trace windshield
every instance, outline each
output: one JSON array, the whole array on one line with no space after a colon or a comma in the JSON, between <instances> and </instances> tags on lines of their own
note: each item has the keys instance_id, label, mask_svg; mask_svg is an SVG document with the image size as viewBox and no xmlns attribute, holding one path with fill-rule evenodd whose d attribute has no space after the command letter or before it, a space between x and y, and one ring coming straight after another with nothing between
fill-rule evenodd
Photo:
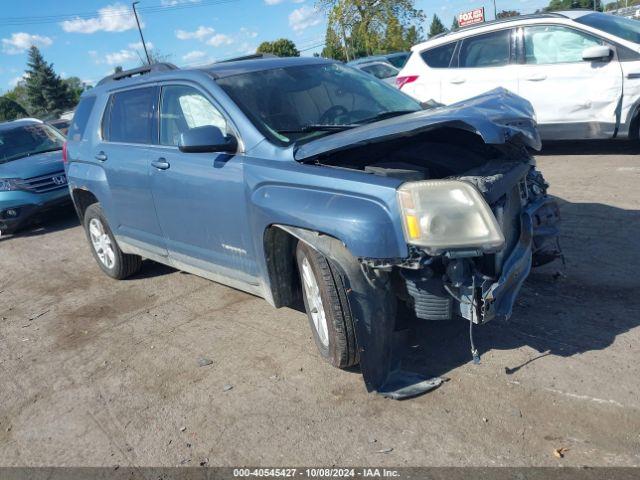
<instances>
[{"instance_id":1,"label":"windshield","mask_svg":"<svg viewBox=\"0 0 640 480\"><path fill-rule=\"evenodd\" d=\"M339 64L331 63L293 66L239 74L218 79L218 83L264 135L275 143L285 145L307 141L318 137L380 119L420 110L419 103L392 87L361 71Z\"/></svg>"},{"instance_id":2,"label":"windshield","mask_svg":"<svg viewBox=\"0 0 640 480\"><path fill-rule=\"evenodd\" d=\"M640 44L640 21L628 19L623 17L610 14L592 13L574 19L579 23L598 29L610 34L629 41Z\"/></svg>"},{"instance_id":3,"label":"windshield","mask_svg":"<svg viewBox=\"0 0 640 480\"><path fill-rule=\"evenodd\" d=\"M0 163L4 163L21 158L50 151L61 150L64 142L64 137L54 129L47 125L41 124L27 124L25 125L17 125L13 127L7 127L0 129Z\"/></svg>"}]
</instances>

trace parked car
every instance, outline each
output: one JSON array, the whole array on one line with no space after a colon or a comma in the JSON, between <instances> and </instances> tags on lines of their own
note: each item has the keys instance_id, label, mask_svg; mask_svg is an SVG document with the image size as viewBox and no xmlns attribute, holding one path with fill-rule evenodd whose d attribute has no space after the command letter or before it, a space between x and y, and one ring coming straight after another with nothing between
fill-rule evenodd
<instances>
[{"instance_id":1,"label":"parked car","mask_svg":"<svg viewBox=\"0 0 640 480\"><path fill-rule=\"evenodd\" d=\"M62 156L64 137L55 129L36 119L23 119L0 124L0 235L11 233L25 224L37 214L41 214L48 209L70 202Z\"/></svg>"},{"instance_id":2,"label":"parked car","mask_svg":"<svg viewBox=\"0 0 640 480\"><path fill-rule=\"evenodd\" d=\"M274 307L293 305L302 297L320 355L334 366L344 368L360 363L367 387L392 397L405 397L426 391L440 382L399 369L397 302L405 303L422 320L451 320L460 316L475 324L509 317L519 288L534 264L555 259L557 206L546 194L547 185L524 147L541 147L529 103L501 89L451 107L422 111L419 103L390 86L343 64L315 58L277 58L226 62L187 71L163 63L110 76L82 96L68 138L66 157L70 191L94 256L103 273L120 280L138 272L142 256L265 298Z\"/></svg>"},{"instance_id":3,"label":"parked car","mask_svg":"<svg viewBox=\"0 0 640 480\"><path fill-rule=\"evenodd\" d=\"M375 55L361 58L348 62L347 63L348 65L355 66L361 63L368 63L374 61L380 61L391 64L393 66L399 69L401 69L404 65L408 59L411 53L409 52L395 52L395 53Z\"/></svg>"},{"instance_id":4,"label":"parked car","mask_svg":"<svg viewBox=\"0 0 640 480\"><path fill-rule=\"evenodd\" d=\"M514 17L466 28L431 39L412 48L412 55L397 78L397 84L403 91L421 101L433 100L445 104L450 104L498 87L503 87L529 100L533 104L542 138L556 140L574 139L639 138L640 88L640 22L616 16L585 10L579 10Z\"/></svg>"},{"instance_id":5,"label":"parked car","mask_svg":"<svg viewBox=\"0 0 640 480\"><path fill-rule=\"evenodd\" d=\"M400 70L387 62L377 61L371 61L373 62L359 63L353 66L358 69L370 74L383 81L392 85L395 85L395 80Z\"/></svg>"},{"instance_id":6,"label":"parked car","mask_svg":"<svg viewBox=\"0 0 640 480\"><path fill-rule=\"evenodd\" d=\"M59 131L64 135L68 134L68 130L71 122L71 119L64 119L60 118L62 119L58 119L47 122L47 123L55 128Z\"/></svg>"}]
</instances>

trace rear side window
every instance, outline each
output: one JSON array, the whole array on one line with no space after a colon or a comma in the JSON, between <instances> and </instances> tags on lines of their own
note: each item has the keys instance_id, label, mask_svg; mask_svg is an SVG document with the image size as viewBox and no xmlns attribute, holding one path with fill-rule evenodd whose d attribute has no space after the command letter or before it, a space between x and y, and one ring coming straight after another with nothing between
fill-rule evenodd
<instances>
[{"instance_id":1,"label":"rear side window","mask_svg":"<svg viewBox=\"0 0 640 480\"><path fill-rule=\"evenodd\" d=\"M459 64L460 68L478 68L503 66L510 63L510 46L511 30L503 30L467 38L463 40L459 55Z\"/></svg>"},{"instance_id":2,"label":"rear side window","mask_svg":"<svg viewBox=\"0 0 640 480\"><path fill-rule=\"evenodd\" d=\"M152 138L154 110L158 90L154 87L149 87L115 93L111 97L103 121L103 140L114 142L142 144L153 144Z\"/></svg>"},{"instance_id":3,"label":"rear side window","mask_svg":"<svg viewBox=\"0 0 640 480\"><path fill-rule=\"evenodd\" d=\"M92 110L96 100L96 96L91 96L82 98L75 111L75 113L67 134L68 139L72 141L80 141L83 136Z\"/></svg>"},{"instance_id":4,"label":"rear side window","mask_svg":"<svg viewBox=\"0 0 640 480\"><path fill-rule=\"evenodd\" d=\"M424 51L420 54L425 63L432 68L447 68L450 66L456 43L455 42Z\"/></svg>"},{"instance_id":5,"label":"rear side window","mask_svg":"<svg viewBox=\"0 0 640 480\"><path fill-rule=\"evenodd\" d=\"M374 76L379 79L384 79L394 77L398 74L398 71L394 68L388 65L381 63L374 64L368 65L361 67L361 71L362 70Z\"/></svg>"}]
</instances>

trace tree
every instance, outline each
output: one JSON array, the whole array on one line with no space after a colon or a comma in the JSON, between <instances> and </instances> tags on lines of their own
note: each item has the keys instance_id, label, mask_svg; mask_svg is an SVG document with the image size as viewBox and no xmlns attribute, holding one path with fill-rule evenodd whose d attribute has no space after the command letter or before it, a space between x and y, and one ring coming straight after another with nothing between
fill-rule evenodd
<instances>
[{"instance_id":1,"label":"tree","mask_svg":"<svg viewBox=\"0 0 640 480\"><path fill-rule=\"evenodd\" d=\"M37 47L32 46L29 51L29 58L25 81L29 105L32 114L40 116L57 116L62 112L74 106L72 95L67 86L55 72L52 64L46 62Z\"/></svg>"},{"instance_id":2,"label":"tree","mask_svg":"<svg viewBox=\"0 0 640 480\"><path fill-rule=\"evenodd\" d=\"M331 41L330 47L323 50L323 55L335 58L342 55L347 60L352 60L356 58L373 54L406 49L409 43L420 37L420 26L424 20L423 12L415 8L415 0L316 0L316 6L327 14L328 21L326 39ZM338 44L342 49L342 54L339 54ZM414 29L410 30L413 25Z\"/></svg>"},{"instance_id":3,"label":"tree","mask_svg":"<svg viewBox=\"0 0 640 480\"><path fill-rule=\"evenodd\" d=\"M86 86L80 78L74 76L67 78L61 80L67 87L69 91L71 98L72 105L76 105L79 101L81 94L86 90Z\"/></svg>"},{"instance_id":4,"label":"tree","mask_svg":"<svg viewBox=\"0 0 640 480\"><path fill-rule=\"evenodd\" d=\"M408 50L413 46L423 41L422 37L419 30L416 26L412 25L406 30L404 42L405 42L404 50Z\"/></svg>"},{"instance_id":5,"label":"tree","mask_svg":"<svg viewBox=\"0 0 640 480\"><path fill-rule=\"evenodd\" d=\"M454 16L452 23L451 30L457 30L459 28L459 24L458 20L456 16Z\"/></svg>"},{"instance_id":6,"label":"tree","mask_svg":"<svg viewBox=\"0 0 640 480\"><path fill-rule=\"evenodd\" d=\"M119 65L114 68L114 74L121 73L123 72L123 67Z\"/></svg>"},{"instance_id":7,"label":"tree","mask_svg":"<svg viewBox=\"0 0 640 480\"><path fill-rule=\"evenodd\" d=\"M256 53L272 54L281 57L299 57L300 53L296 47L295 43L289 39L281 38L272 42L266 41L261 43L257 48Z\"/></svg>"},{"instance_id":8,"label":"tree","mask_svg":"<svg viewBox=\"0 0 640 480\"><path fill-rule=\"evenodd\" d=\"M0 122L15 120L15 119L27 117L28 115L25 109L19 104L15 101L3 95L0 99Z\"/></svg>"},{"instance_id":9,"label":"tree","mask_svg":"<svg viewBox=\"0 0 640 480\"><path fill-rule=\"evenodd\" d=\"M429 38L445 32L447 31L446 29L439 18L435 13L429 30Z\"/></svg>"},{"instance_id":10,"label":"tree","mask_svg":"<svg viewBox=\"0 0 640 480\"><path fill-rule=\"evenodd\" d=\"M30 108L27 93L27 91L24 80L20 80L13 89L6 93L4 97L13 101L19 105L26 110L27 114L30 112Z\"/></svg>"},{"instance_id":11,"label":"tree","mask_svg":"<svg viewBox=\"0 0 640 480\"><path fill-rule=\"evenodd\" d=\"M560 10L577 9L585 9L594 10L594 1L596 2L596 8L598 11L602 11L602 4L600 0L551 0L550 1L549 5L543 10L548 11Z\"/></svg>"},{"instance_id":12,"label":"tree","mask_svg":"<svg viewBox=\"0 0 640 480\"><path fill-rule=\"evenodd\" d=\"M517 11L513 10L503 10L497 13L497 19L500 19L518 16L521 14Z\"/></svg>"},{"instance_id":13,"label":"tree","mask_svg":"<svg viewBox=\"0 0 640 480\"><path fill-rule=\"evenodd\" d=\"M347 61L347 56L345 53L345 46L341 42L339 37L335 30L330 26L328 26L326 31L325 38L325 45L320 55L325 58L335 59L341 61Z\"/></svg>"}]
</instances>

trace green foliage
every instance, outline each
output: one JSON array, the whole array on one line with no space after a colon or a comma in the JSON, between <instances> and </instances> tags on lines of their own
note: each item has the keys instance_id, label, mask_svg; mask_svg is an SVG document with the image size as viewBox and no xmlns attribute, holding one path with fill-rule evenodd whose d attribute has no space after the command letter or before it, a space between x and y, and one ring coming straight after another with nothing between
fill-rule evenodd
<instances>
[{"instance_id":1,"label":"green foliage","mask_svg":"<svg viewBox=\"0 0 640 480\"><path fill-rule=\"evenodd\" d=\"M497 13L497 18L499 19L513 17L518 16L521 14L517 11L513 10L503 10Z\"/></svg>"},{"instance_id":2,"label":"green foliage","mask_svg":"<svg viewBox=\"0 0 640 480\"><path fill-rule=\"evenodd\" d=\"M420 24L425 20L423 12L415 8L415 0L317 0L315 5L329 16L322 56L342 60L350 60L369 55L407 50L421 40Z\"/></svg>"},{"instance_id":3,"label":"green foliage","mask_svg":"<svg viewBox=\"0 0 640 480\"><path fill-rule=\"evenodd\" d=\"M121 73L123 72L123 67L119 65L114 68L114 74Z\"/></svg>"},{"instance_id":4,"label":"green foliage","mask_svg":"<svg viewBox=\"0 0 640 480\"><path fill-rule=\"evenodd\" d=\"M70 93L72 105L76 105L79 101L81 95L86 88L86 85L82 82L80 78L76 77L70 77L62 80L63 84L65 84Z\"/></svg>"},{"instance_id":5,"label":"green foliage","mask_svg":"<svg viewBox=\"0 0 640 480\"><path fill-rule=\"evenodd\" d=\"M554 0L550 0L549 5L543 10L547 11L575 9L587 9L594 10L594 1L596 2L596 8L598 11L602 11L602 4L600 0Z\"/></svg>"},{"instance_id":6,"label":"green foliage","mask_svg":"<svg viewBox=\"0 0 640 480\"><path fill-rule=\"evenodd\" d=\"M9 121L14 120L18 118L23 118L28 116L26 110L19 104L14 100L3 95L0 99L0 122Z\"/></svg>"},{"instance_id":7,"label":"green foliage","mask_svg":"<svg viewBox=\"0 0 640 480\"><path fill-rule=\"evenodd\" d=\"M430 38L436 35L443 33L447 31L443 24L439 18L436 14L434 14L432 22L430 26L428 37Z\"/></svg>"},{"instance_id":8,"label":"green foliage","mask_svg":"<svg viewBox=\"0 0 640 480\"><path fill-rule=\"evenodd\" d=\"M458 20L456 16L454 16L451 28L451 30L455 30L459 28L459 24Z\"/></svg>"},{"instance_id":9,"label":"green foliage","mask_svg":"<svg viewBox=\"0 0 640 480\"><path fill-rule=\"evenodd\" d=\"M299 57L300 53L296 47L295 43L289 39L281 38L272 42L266 41L261 43L258 47L256 53L266 53L275 55L279 57Z\"/></svg>"},{"instance_id":10,"label":"green foliage","mask_svg":"<svg viewBox=\"0 0 640 480\"><path fill-rule=\"evenodd\" d=\"M3 97L11 100L15 102L26 110L28 115L30 111L26 87L23 79L22 81L18 82L16 86L11 90L4 95Z\"/></svg>"},{"instance_id":11,"label":"green foliage","mask_svg":"<svg viewBox=\"0 0 640 480\"><path fill-rule=\"evenodd\" d=\"M73 96L68 87L54 71L53 66L45 61L37 47L32 46L29 51L29 58L25 81L27 96L31 114L44 118L55 117L64 111L71 108L75 105L73 101Z\"/></svg>"}]
</instances>

